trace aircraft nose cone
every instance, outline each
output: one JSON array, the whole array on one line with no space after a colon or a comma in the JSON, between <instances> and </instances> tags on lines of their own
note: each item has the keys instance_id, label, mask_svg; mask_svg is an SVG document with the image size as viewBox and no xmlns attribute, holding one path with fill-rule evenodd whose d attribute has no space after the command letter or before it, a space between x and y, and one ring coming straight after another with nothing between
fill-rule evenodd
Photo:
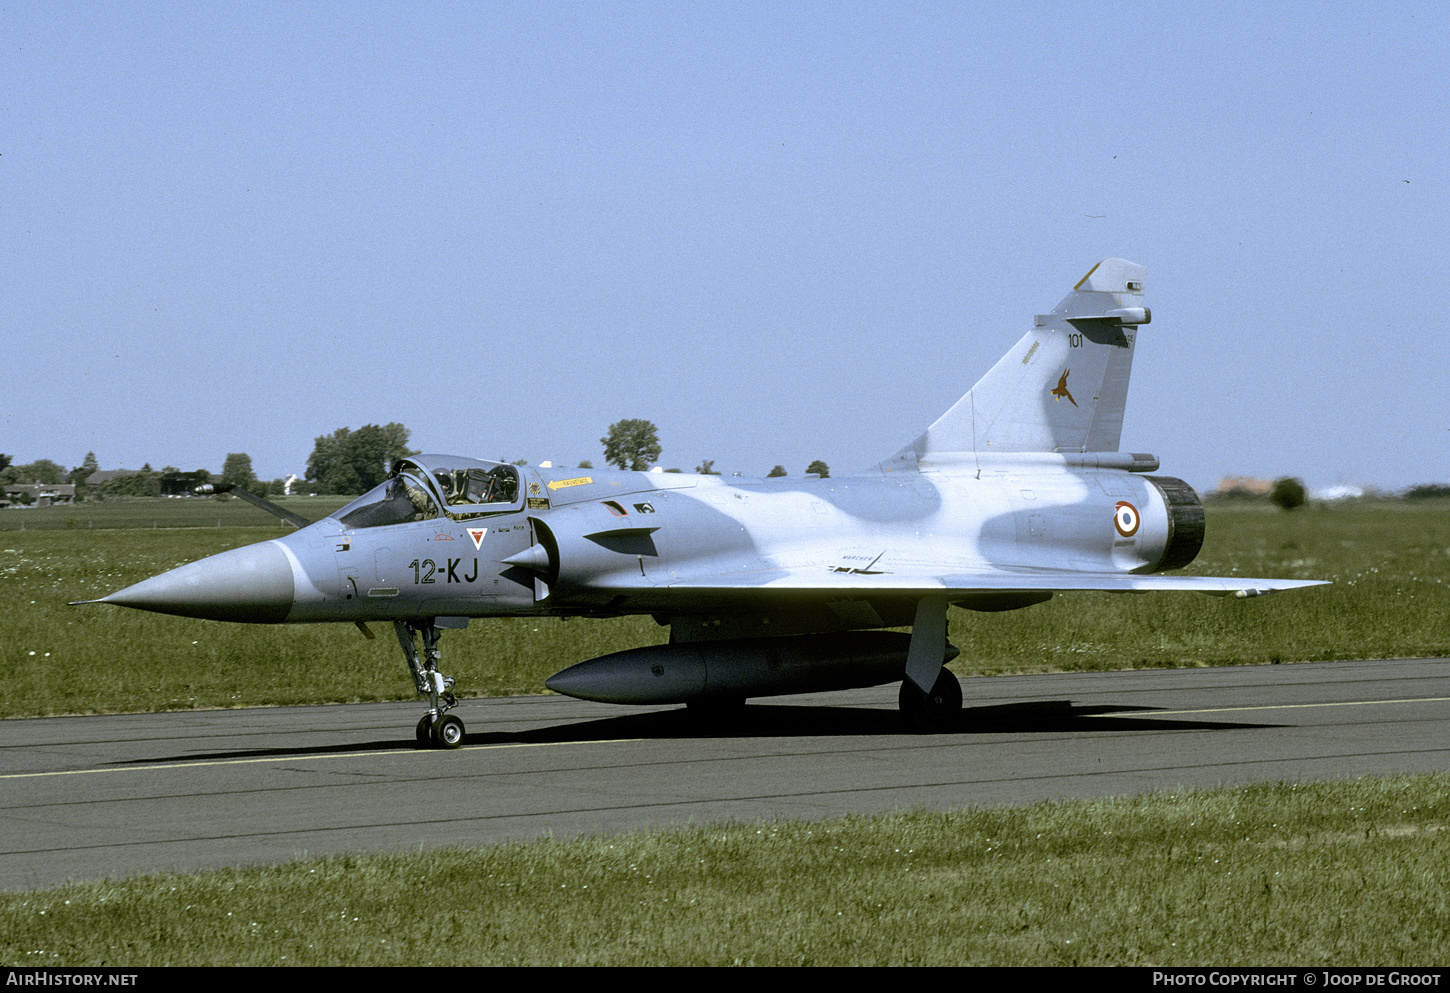
<instances>
[{"instance_id":1,"label":"aircraft nose cone","mask_svg":"<svg viewBox=\"0 0 1450 993\"><path fill-rule=\"evenodd\" d=\"M101 602L174 615L208 619L262 623L282 623L292 608L295 588L292 569L287 555L273 542L264 542L223 552L160 574L102 598Z\"/></svg>"}]
</instances>

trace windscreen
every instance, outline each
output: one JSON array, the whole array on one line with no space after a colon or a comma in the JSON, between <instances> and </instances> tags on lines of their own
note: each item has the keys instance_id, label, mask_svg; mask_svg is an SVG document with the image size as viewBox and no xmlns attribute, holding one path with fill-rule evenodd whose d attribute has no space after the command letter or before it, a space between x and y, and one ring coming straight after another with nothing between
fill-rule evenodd
<instances>
[{"instance_id":1,"label":"windscreen","mask_svg":"<svg viewBox=\"0 0 1450 993\"><path fill-rule=\"evenodd\" d=\"M351 529L371 528L427 519L437 516L437 507L424 484L409 473L403 473L386 481L332 515L345 527Z\"/></svg>"}]
</instances>

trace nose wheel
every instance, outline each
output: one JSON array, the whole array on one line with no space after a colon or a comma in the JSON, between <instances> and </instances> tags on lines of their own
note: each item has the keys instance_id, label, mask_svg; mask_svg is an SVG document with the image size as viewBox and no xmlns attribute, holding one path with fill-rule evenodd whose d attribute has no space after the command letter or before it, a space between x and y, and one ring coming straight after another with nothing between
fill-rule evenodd
<instances>
[{"instance_id":1,"label":"nose wheel","mask_svg":"<svg viewBox=\"0 0 1450 993\"><path fill-rule=\"evenodd\" d=\"M446 715L436 719L432 713L425 715L417 724L415 736L419 747L428 748L455 749L462 746L465 736L465 726L461 719L454 715Z\"/></svg>"},{"instance_id":2,"label":"nose wheel","mask_svg":"<svg viewBox=\"0 0 1450 993\"><path fill-rule=\"evenodd\" d=\"M438 671L440 655L438 647L439 633L435 625L430 622L394 622L395 629L418 694L429 698L430 708L416 726L415 737L419 746L454 750L464 744L465 726L461 719L446 712L457 705L457 698L450 692L455 680ZM422 634L424 653L420 660L415 640L417 634Z\"/></svg>"},{"instance_id":3,"label":"nose wheel","mask_svg":"<svg viewBox=\"0 0 1450 993\"><path fill-rule=\"evenodd\" d=\"M433 723L431 731L431 738L436 747L447 749L456 749L462 745L465 735L464 723L456 715L446 715Z\"/></svg>"}]
</instances>

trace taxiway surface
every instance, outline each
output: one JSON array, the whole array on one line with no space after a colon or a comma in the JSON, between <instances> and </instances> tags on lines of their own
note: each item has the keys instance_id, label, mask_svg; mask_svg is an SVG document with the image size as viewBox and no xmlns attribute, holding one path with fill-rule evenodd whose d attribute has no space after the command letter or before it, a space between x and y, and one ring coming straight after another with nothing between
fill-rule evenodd
<instances>
[{"instance_id":1,"label":"taxiway surface","mask_svg":"<svg viewBox=\"0 0 1450 993\"><path fill-rule=\"evenodd\" d=\"M824 817L907 808L943 809L1125 794L1161 789L1450 770L1450 658L1015 676L963 680L967 704L960 730L930 737L906 732L896 716L896 686L755 702L726 724L702 724L682 708L623 708L553 696L468 700L455 711L469 726L466 747L452 752L415 749L412 729L423 708L419 703L280 708L0 721L0 888L13 890L140 873L278 862L330 853L417 849L715 821Z\"/></svg>"}]
</instances>

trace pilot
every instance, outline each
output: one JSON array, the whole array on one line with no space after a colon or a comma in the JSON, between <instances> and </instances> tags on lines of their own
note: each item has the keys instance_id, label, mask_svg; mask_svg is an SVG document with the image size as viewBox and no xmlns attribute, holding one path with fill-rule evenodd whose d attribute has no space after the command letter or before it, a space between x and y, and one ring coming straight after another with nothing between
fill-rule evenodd
<instances>
[{"instance_id":1,"label":"pilot","mask_svg":"<svg viewBox=\"0 0 1450 993\"><path fill-rule=\"evenodd\" d=\"M456 488L452 473L442 469L434 471L434 475L440 490L446 502L451 504L456 502L455 495Z\"/></svg>"},{"instance_id":2,"label":"pilot","mask_svg":"<svg viewBox=\"0 0 1450 993\"><path fill-rule=\"evenodd\" d=\"M410 475L404 473L399 479L405 489L408 500L418 513L412 516L410 520L421 520L435 516L436 512L432 499L422 484Z\"/></svg>"}]
</instances>

